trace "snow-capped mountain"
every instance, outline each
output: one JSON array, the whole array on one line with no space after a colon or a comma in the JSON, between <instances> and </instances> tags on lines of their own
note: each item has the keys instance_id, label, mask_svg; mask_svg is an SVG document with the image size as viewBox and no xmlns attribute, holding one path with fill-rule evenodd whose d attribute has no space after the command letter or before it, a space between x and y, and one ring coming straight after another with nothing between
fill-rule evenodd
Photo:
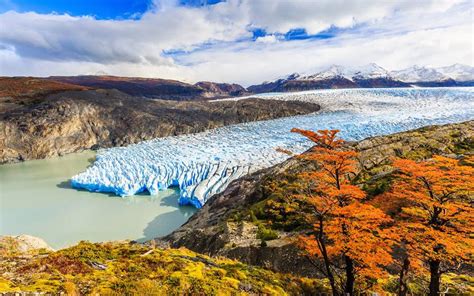
<instances>
[{"instance_id":1,"label":"snow-capped mountain","mask_svg":"<svg viewBox=\"0 0 474 296\"><path fill-rule=\"evenodd\" d=\"M347 69L339 65L332 65L325 70L317 73L316 74L299 76L297 80L311 80L315 81L322 80L337 78L349 78Z\"/></svg>"},{"instance_id":2,"label":"snow-capped mountain","mask_svg":"<svg viewBox=\"0 0 474 296\"><path fill-rule=\"evenodd\" d=\"M344 78L353 81L359 79L366 79L387 78L390 76L388 71L378 65L373 63L356 68L348 68L338 65L332 65L326 69L322 71L311 75L301 76L297 79L302 80L323 80L337 78Z\"/></svg>"},{"instance_id":3,"label":"snow-capped mountain","mask_svg":"<svg viewBox=\"0 0 474 296\"><path fill-rule=\"evenodd\" d=\"M439 71L433 68L429 68L416 65L402 70L396 71L392 71L391 74L395 79L405 82L409 83L418 82L434 82L445 81L451 79L450 77L445 75Z\"/></svg>"},{"instance_id":4,"label":"snow-capped mountain","mask_svg":"<svg viewBox=\"0 0 474 296\"><path fill-rule=\"evenodd\" d=\"M380 66L374 63L371 63L366 65L359 68L353 69L351 74L353 79L371 79L386 78L390 78L390 75L388 71Z\"/></svg>"},{"instance_id":5,"label":"snow-capped mountain","mask_svg":"<svg viewBox=\"0 0 474 296\"><path fill-rule=\"evenodd\" d=\"M367 64L367 65L351 68L338 65L333 65L319 72L307 74L302 74L294 73L285 77L274 81L248 87L248 91L256 93L269 92L285 92L332 88L376 88L399 87L426 86L424 87L443 86L474 86L474 67L458 64L450 66L438 68L433 68L422 66L413 66L405 69L390 72L375 63Z\"/></svg>"},{"instance_id":6,"label":"snow-capped mountain","mask_svg":"<svg viewBox=\"0 0 474 296\"><path fill-rule=\"evenodd\" d=\"M469 65L456 64L452 64L454 65L443 67L437 68L436 70L441 73L457 81L463 82L468 81L473 81L474 79L474 67L468 66Z\"/></svg>"},{"instance_id":7,"label":"snow-capped mountain","mask_svg":"<svg viewBox=\"0 0 474 296\"><path fill-rule=\"evenodd\" d=\"M392 78L387 70L374 63L355 68L350 68L337 65L332 65L324 70L313 74L306 74L300 75L296 73L290 75L285 79L279 79L273 82L267 82L262 84L250 86L248 90L255 93L266 92L276 92L299 91L316 89L337 88L362 88L385 87L407 87L409 85Z\"/></svg>"}]
</instances>

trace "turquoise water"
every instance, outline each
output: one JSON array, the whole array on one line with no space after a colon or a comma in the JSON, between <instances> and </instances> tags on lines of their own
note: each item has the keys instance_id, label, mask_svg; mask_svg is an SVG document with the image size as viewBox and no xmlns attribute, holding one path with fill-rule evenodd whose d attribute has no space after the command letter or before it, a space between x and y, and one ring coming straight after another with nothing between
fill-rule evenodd
<instances>
[{"instance_id":1,"label":"turquoise water","mask_svg":"<svg viewBox=\"0 0 474 296\"><path fill-rule=\"evenodd\" d=\"M196 210L191 207L179 207L177 202L178 194L175 190L160 191L157 196L141 195L126 198L122 198L105 194L70 189L69 178L88 167L95 157L94 152L89 151L51 159L27 161L23 163L0 165L0 235L12 235L27 234L43 238L50 245L54 248L60 248L72 245L81 240L100 241L132 239L142 241L170 233L184 223Z\"/></svg>"}]
</instances>

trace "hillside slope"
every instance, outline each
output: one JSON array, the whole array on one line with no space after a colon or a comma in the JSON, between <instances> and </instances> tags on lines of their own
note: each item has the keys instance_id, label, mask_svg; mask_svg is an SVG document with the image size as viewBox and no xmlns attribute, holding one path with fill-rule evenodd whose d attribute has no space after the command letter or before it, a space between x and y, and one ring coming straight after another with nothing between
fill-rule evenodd
<instances>
[{"instance_id":1,"label":"hillside slope","mask_svg":"<svg viewBox=\"0 0 474 296\"><path fill-rule=\"evenodd\" d=\"M40 292L50 295L215 295L309 295L327 291L319 281L274 272L249 266L236 261L222 258L212 258L184 249L158 249L153 246L127 243L109 243L95 244L82 242L73 247L54 252L42 249L31 249L26 252L19 250L16 238L0 237L0 293L30 293Z\"/></svg>"},{"instance_id":2,"label":"hillside slope","mask_svg":"<svg viewBox=\"0 0 474 296\"><path fill-rule=\"evenodd\" d=\"M213 99L241 95L246 92L245 88L237 84L233 84L209 82L199 82L195 84L191 84L175 80L154 78L123 77L113 76L99 76L90 75L86 76L54 76L49 78L49 80L97 89L116 89L131 96L151 98L166 100L192 100Z\"/></svg>"},{"instance_id":3,"label":"hillside slope","mask_svg":"<svg viewBox=\"0 0 474 296\"><path fill-rule=\"evenodd\" d=\"M300 254L295 246L295 240L301 229L291 229L291 217L285 217L284 227L271 230L279 237L273 237L263 243L258 225L267 225L279 226L278 218L262 213L262 207L273 198L272 192L269 188L269 184L275 181L284 180L306 169L305 164L293 157L283 163L242 178L231 183L225 191L210 198L200 211L193 215L188 222L171 234L161 239L174 247L186 247L197 252L234 258L249 264L261 266L282 272L290 272L308 276L318 276L312 263ZM474 120L465 123L426 127L416 130L390 135L371 138L347 145L359 152L360 167L365 169L365 188L369 193L373 190L381 190L377 181L380 176L392 170L389 164L390 158L396 156L414 159L422 159L437 154L452 156L467 154L474 154ZM256 221L251 212L255 214L260 221Z\"/></svg>"}]
</instances>

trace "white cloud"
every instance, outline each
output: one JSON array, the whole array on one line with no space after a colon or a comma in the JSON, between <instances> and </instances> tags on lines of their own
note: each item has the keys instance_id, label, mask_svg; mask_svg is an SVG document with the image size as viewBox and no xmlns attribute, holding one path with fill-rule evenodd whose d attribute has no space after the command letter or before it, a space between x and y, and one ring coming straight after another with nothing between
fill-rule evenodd
<instances>
[{"instance_id":1,"label":"white cloud","mask_svg":"<svg viewBox=\"0 0 474 296\"><path fill-rule=\"evenodd\" d=\"M257 37L256 42L261 43L273 43L278 42L278 37L277 39L276 35L267 35L265 36Z\"/></svg>"},{"instance_id":2,"label":"white cloud","mask_svg":"<svg viewBox=\"0 0 474 296\"><path fill-rule=\"evenodd\" d=\"M402 0L397 1L387 0L383 1L369 0L320 0L316 1L300 0L285 0L279 1L257 0L244 0L242 6L246 7L253 26L265 28L272 33L278 32L283 33L295 28L305 28L309 34L314 34L334 26L342 28L350 27L358 23L371 22L379 20L389 16L395 13L404 14L443 11L460 2L459 0Z\"/></svg>"},{"instance_id":3,"label":"white cloud","mask_svg":"<svg viewBox=\"0 0 474 296\"><path fill-rule=\"evenodd\" d=\"M309 1L305 0L270 1L262 0L233 0L208 7L198 8L177 6L175 0L160 1L138 20L98 20L90 16L76 17L65 15L9 12L0 14L0 75L60 75L93 74L101 71L116 75L172 78L193 81L202 80L235 81L247 84L258 82L296 71L310 71L332 63L352 65L374 62L391 69L416 64L444 65L457 62L473 64L471 3L467 1L459 4L457 0L413 0L385 1L359 0L350 1L334 0ZM321 40L285 41L276 37L296 28L305 28L311 35L331 27L348 28L331 39ZM251 41L251 28L262 28L271 34ZM163 53L180 50L179 55Z\"/></svg>"}]
</instances>

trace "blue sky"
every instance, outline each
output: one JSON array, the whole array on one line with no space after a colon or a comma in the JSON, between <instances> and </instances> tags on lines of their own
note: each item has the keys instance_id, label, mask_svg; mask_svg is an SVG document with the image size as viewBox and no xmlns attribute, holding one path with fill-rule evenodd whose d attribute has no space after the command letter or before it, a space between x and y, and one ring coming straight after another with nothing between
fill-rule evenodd
<instances>
[{"instance_id":1,"label":"blue sky","mask_svg":"<svg viewBox=\"0 0 474 296\"><path fill-rule=\"evenodd\" d=\"M89 15L94 16L98 19L119 19L130 18L135 19L141 15L153 6L153 1L149 0L65 0L61 1L55 0L12 0L4 1L0 0L0 13L7 11L12 9L19 12L27 12L32 11L44 14L55 13L62 14L66 13L75 16ZM182 0L178 2L180 5L187 6L197 7L205 5L211 5L220 2L220 0Z\"/></svg>"},{"instance_id":2,"label":"blue sky","mask_svg":"<svg viewBox=\"0 0 474 296\"><path fill-rule=\"evenodd\" d=\"M368 0L321 0L317 1L297 0L145 0L74 0L64 1L0 0L0 75L34 75L38 76L106 73L117 75L173 78L187 81L208 80L238 82L246 85L283 76L295 72L311 72L335 64L354 66L375 62L388 69L399 69L413 65L442 66L454 63L473 64L472 31L472 2L468 0L419 0L415 1L397 0L384 1Z\"/></svg>"},{"instance_id":3,"label":"blue sky","mask_svg":"<svg viewBox=\"0 0 474 296\"><path fill-rule=\"evenodd\" d=\"M73 16L82 16L87 15L92 16L99 20L104 20L139 19L143 14L157 5L161 5L159 1L154 3L152 0L71 0L67 1L47 0L40 1L24 0L12 0L4 1L0 0L0 13L12 10L19 12L34 12L42 14L49 14L53 13L60 14L67 14ZM286 40L319 39L318 38L322 39L334 37L338 31L338 27L332 27L316 34L308 34L304 28L295 28L283 33L278 33L279 37ZM200 7L213 5L223 1L220 0L178 0L177 5L188 7ZM267 35L265 28L252 28L253 39Z\"/></svg>"},{"instance_id":4,"label":"blue sky","mask_svg":"<svg viewBox=\"0 0 474 296\"><path fill-rule=\"evenodd\" d=\"M135 15L144 13L149 7L151 3L150 1L138 0L103 0L99 1L95 0L64 0L66 1L44 0L35 1L29 0L16 0L12 1L5 1L0 4L0 13L12 9L19 12L26 12L33 11L38 13L47 14L55 12L59 14L63 14L65 13L76 16L87 15L92 15L100 19L129 18Z\"/></svg>"}]
</instances>

